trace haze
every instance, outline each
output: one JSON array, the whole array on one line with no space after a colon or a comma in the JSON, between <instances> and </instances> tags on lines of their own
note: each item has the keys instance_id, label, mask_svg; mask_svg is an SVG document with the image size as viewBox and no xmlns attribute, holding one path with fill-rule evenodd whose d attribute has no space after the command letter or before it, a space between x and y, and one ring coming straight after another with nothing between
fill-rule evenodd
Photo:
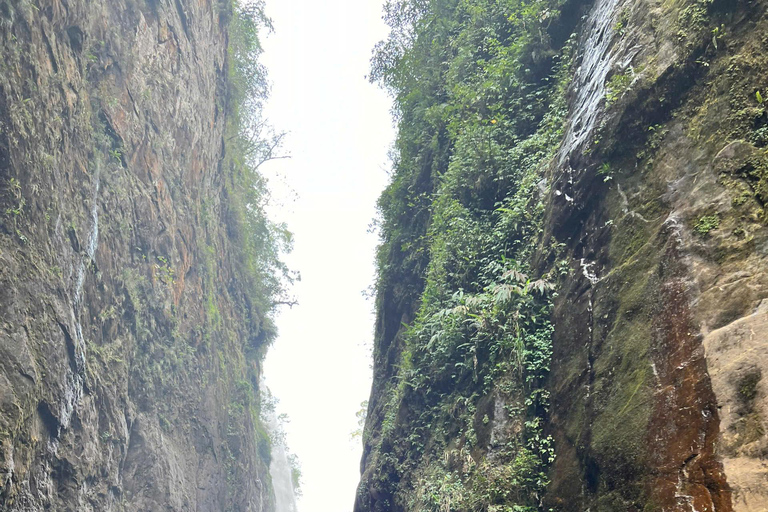
<instances>
[{"instance_id":1,"label":"haze","mask_svg":"<svg viewBox=\"0 0 768 512\"><path fill-rule=\"evenodd\" d=\"M271 162L266 169L274 195L273 216L286 220L295 236L294 252L286 259L292 268L302 272L294 291L301 305L282 311L277 319L280 333L265 362L266 383L280 402L277 411L287 413L292 421L286 428L289 448L300 457L303 475L301 512L351 511L359 474L361 440L350 440L350 433L357 428L356 413L370 392L370 350L373 327L372 302L361 293L373 283L376 235L366 232L375 214L375 202L386 182L386 155L393 136L388 95L366 81L371 51L375 43L386 35L379 1L339 0L320 2L297 0L287 2L267 1L267 13L274 21L275 33L264 40L264 57L273 87L266 114L276 128L290 132L284 147L293 158Z\"/></svg>"}]
</instances>

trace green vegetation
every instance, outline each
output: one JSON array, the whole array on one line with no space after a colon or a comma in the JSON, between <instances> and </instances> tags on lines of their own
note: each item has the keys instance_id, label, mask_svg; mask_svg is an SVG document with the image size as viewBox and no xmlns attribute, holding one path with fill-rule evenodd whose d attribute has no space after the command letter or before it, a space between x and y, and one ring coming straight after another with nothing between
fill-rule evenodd
<instances>
[{"instance_id":1,"label":"green vegetation","mask_svg":"<svg viewBox=\"0 0 768 512\"><path fill-rule=\"evenodd\" d=\"M11 177L6 188L6 195L10 198L11 205L6 208L5 213L9 218L9 221L19 241L24 244L28 244L28 239L21 230L20 222L24 215L24 211L26 204L26 200L22 193L22 188L18 179Z\"/></svg>"},{"instance_id":2,"label":"green vegetation","mask_svg":"<svg viewBox=\"0 0 768 512\"><path fill-rule=\"evenodd\" d=\"M376 372L388 375L377 426L371 414L363 439L371 445L375 468L364 483L390 502L411 510L535 511L548 480L547 471L554 457L553 440L542 432L550 401L545 386L551 355L550 299L557 274L539 275L530 266L536 248L548 245L541 235L546 171L561 138L570 65L570 19L559 18L566 1L472 0L391 0L384 9L392 30L389 39L377 45L370 76L392 92L400 126L394 154L392 182L379 200L381 244L378 255L377 305L380 321L401 307L406 317L414 318L399 335L397 360L387 364L381 346L388 346L396 333L380 326L375 352ZM514 426L490 446L492 430L508 423ZM491 403L503 402L503 413L497 414Z\"/></svg>"},{"instance_id":3,"label":"green vegetation","mask_svg":"<svg viewBox=\"0 0 768 512\"><path fill-rule=\"evenodd\" d=\"M762 375L759 369L749 372L740 379L737 386L739 399L743 404L749 404L757 397L757 386L762 377Z\"/></svg>"},{"instance_id":4,"label":"green vegetation","mask_svg":"<svg viewBox=\"0 0 768 512\"><path fill-rule=\"evenodd\" d=\"M627 91L628 91L632 82L633 74L631 69L628 69L621 73L614 74L608 81L606 84L606 106L609 106L613 104Z\"/></svg>"},{"instance_id":5,"label":"green vegetation","mask_svg":"<svg viewBox=\"0 0 768 512\"><path fill-rule=\"evenodd\" d=\"M699 218L694 227L694 231L700 235L704 236L708 235L711 231L717 229L720 223L720 218L719 214L715 213L710 215L705 215Z\"/></svg>"},{"instance_id":6,"label":"green vegetation","mask_svg":"<svg viewBox=\"0 0 768 512\"><path fill-rule=\"evenodd\" d=\"M8 215L21 216L26 202L21 191L21 186L19 182L16 178L10 178L8 188L15 201L16 204L6 209L6 214Z\"/></svg>"},{"instance_id":7,"label":"green vegetation","mask_svg":"<svg viewBox=\"0 0 768 512\"><path fill-rule=\"evenodd\" d=\"M234 2L229 30L229 64L227 105L228 121L225 137L226 145L223 166L228 172L226 184L227 204L226 219L228 231L237 250L237 265L242 273L241 280L247 299L252 331L261 344L271 340L275 333L270 313L276 305L287 302L286 289L294 277L281 260L281 254L290 251L292 242L291 234L284 225L271 221L265 211L269 195L265 178L259 172L259 167L265 162L277 157L283 134L275 134L262 116L262 108L268 92L266 72L258 60L262 50L258 36L261 27L271 28L271 23L264 13L262 1L244 3Z\"/></svg>"},{"instance_id":8,"label":"green vegetation","mask_svg":"<svg viewBox=\"0 0 768 512\"><path fill-rule=\"evenodd\" d=\"M219 99L226 114L223 157L220 165L224 175L224 196L220 212L216 212L215 202L202 204L201 218L210 232L220 229L216 223L222 220L233 252L223 255L215 237L208 237L202 248L204 275L204 298L207 315L205 330L223 336L229 343L214 345L219 361L219 377L235 383L229 390L226 458L228 493L235 497L243 493L242 479L253 472L248 467L241 440L255 433L258 451L265 473L269 466L273 442L262 422L262 401L256 398L258 394L261 362L268 346L276 334L272 314L279 304L288 302L287 287L294 278L280 257L291 248L291 235L285 226L269 219L265 210L269 196L266 179L259 173L259 166L277 156L283 135L274 133L261 114L268 91L266 72L259 60L262 51L259 36L263 29L271 29L271 23L264 13L264 4L262 0L238 2L234 0L222 9L221 16L228 24L228 69L225 95ZM236 275L228 293L236 296L242 307L237 313L245 329L245 338L234 335L229 308L222 301L221 258L228 259Z\"/></svg>"},{"instance_id":9,"label":"green vegetation","mask_svg":"<svg viewBox=\"0 0 768 512\"><path fill-rule=\"evenodd\" d=\"M551 354L551 325L548 320L549 306L542 298L552 285L542 280L532 282L514 269L504 273L501 282L489 285L482 293L469 295L457 292L444 309L433 312L425 319L417 319L407 337L407 346L399 372L400 386L396 393L400 401L409 404L415 402L427 406L413 419L414 433L408 437L409 448L404 464L413 463L438 447L450 455L454 451L469 453L483 447L478 438L478 430L491 423L486 413L480 418L477 405L481 397L496 393L503 397L507 419L520 423L522 431L496 450L496 459L493 464L464 457L466 464L447 463L443 460L430 464L415 482L415 489L437 489L432 495L417 494L411 501L430 510L444 510L445 499L449 499L453 510L481 510L493 505L533 505L547 483L547 468L554 458L552 440L543 434L541 421L548 409L548 392L541 387L548 373ZM458 414L459 428L453 425ZM431 450L427 448L430 443L437 443Z\"/></svg>"},{"instance_id":10,"label":"green vegetation","mask_svg":"<svg viewBox=\"0 0 768 512\"><path fill-rule=\"evenodd\" d=\"M624 8L619 16L619 20L615 23L613 28L614 32L622 36L626 33L626 27L629 22L629 13L628 8Z\"/></svg>"},{"instance_id":11,"label":"green vegetation","mask_svg":"<svg viewBox=\"0 0 768 512\"><path fill-rule=\"evenodd\" d=\"M613 177L613 170L609 162L605 162L598 168L597 172L598 176L602 176L605 182L610 181Z\"/></svg>"},{"instance_id":12,"label":"green vegetation","mask_svg":"<svg viewBox=\"0 0 768 512\"><path fill-rule=\"evenodd\" d=\"M677 23L679 40L690 50L701 33L705 30L707 25L710 20L709 10L715 0L694 0L689 2L679 11ZM714 32L713 39L716 39Z\"/></svg>"},{"instance_id":13,"label":"green vegetation","mask_svg":"<svg viewBox=\"0 0 768 512\"><path fill-rule=\"evenodd\" d=\"M719 49L718 48L718 42L724 38L725 38L726 34L724 29L724 25L720 25L719 27L715 27L711 29L712 39L712 43L715 50Z\"/></svg>"},{"instance_id":14,"label":"green vegetation","mask_svg":"<svg viewBox=\"0 0 768 512\"><path fill-rule=\"evenodd\" d=\"M168 260L168 259L163 256L157 256L157 263L155 263L154 268L156 274L160 280L166 284L170 285L174 283L174 275L175 273Z\"/></svg>"},{"instance_id":15,"label":"green vegetation","mask_svg":"<svg viewBox=\"0 0 768 512\"><path fill-rule=\"evenodd\" d=\"M355 430L350 433L350 439L353 440L362 439L367 415L368 405L368 399L360 403L360 409L356 413L357 422L358 426Z\"/></svg>"}]
</instances>

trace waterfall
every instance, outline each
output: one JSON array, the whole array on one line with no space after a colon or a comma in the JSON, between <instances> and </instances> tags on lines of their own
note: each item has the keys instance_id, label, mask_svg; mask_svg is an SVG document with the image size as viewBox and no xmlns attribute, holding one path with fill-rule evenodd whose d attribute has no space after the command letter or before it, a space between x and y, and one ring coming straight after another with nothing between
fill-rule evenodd
<instances>
[{"instance_id":1,"label":"waterfall","mask_svg":"<svg viewBox=\"0 0 768 512\"><path fill-rule=\"evenodd\" d=\"M567 163L570 155L585 148L594 132L606 93L606 80L614 67L625 69L640 49L640 46L629 49L619 48L613 44L615 35L614 27L619 9L620 0L597 0L585 24L581 45L584 49L580 57L582 61L575 73L572 89L574 94L572 120L567 129L558 160L561 168Z\"/></svg>"},{"instance_id":2,"label":"waterfall","mask_svg":"<svg viewBox=\"0 0 768 512\"><path fill-rule=\"evenodd\" d=\"M275 512L298 512L295 496L292 474L292 470L285 444L281 439L281 427L273 408L266 415L267 426L273 440L271 458L269 470L275 495Z\"/></svg>"},{"instance_id":3,"label":"waterfall","mask_svg":"<svg viewBox=\"0 0 768 512\"><path fill-rule=\"evenodd\" d=\"M71 311L71 320L75 328L73 341L75 370L68 373L65 394L65 400L61 403L59 416L61 428L67 429L76 405L82 399L84 388L85 356L85 342L80 317L83 304L83 289L87 266L93 261L98 245L99 222L98 211L98 196L100 188L100 182L101 162L97 157L91 189L91 225L88 237L85 255L81 257L77 269L73 301Z\"/></svg>"}]
</instances>

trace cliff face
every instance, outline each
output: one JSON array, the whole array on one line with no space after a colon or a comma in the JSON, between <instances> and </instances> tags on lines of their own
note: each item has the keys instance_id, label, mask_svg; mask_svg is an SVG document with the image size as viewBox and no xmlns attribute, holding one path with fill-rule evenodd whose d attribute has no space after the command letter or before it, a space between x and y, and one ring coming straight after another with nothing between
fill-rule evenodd
<instances>
[{"instance_id":1,"label":"cliff face","mask_svg":"<svg viewBox=\"0 0 768 512\"><path fill-rule=\"evenodd\" d=\"M496 2L469 2L432 1L417 8L405 1L389 11L393 34L374 60L374 72L394 93L401 116L394 180L380 201L383 217L379 270L374 385L371 396L356 511L413 510L642 510L689 511L766 510L766 373L768 233L766 226L768 39L765 1L562 1ZM415 63L421 59L443 63L422 73Z\"/></svg>"},{"instance_id":2,"label":"cliff face","mask_svg":"<svg viewBox=\"0 0 768 512\"><path fill-rule=\"evenodd\" d=\"M763 188L766 183L765 127L768 119L760 93L766 81L766 5L759 2L722 2L663 5L636 3L622 7L628 18L626 32L612 50L618 60L632 54L632 44L641 46L632 64L637 72L623 98L606 111L604 134L597 151L614 171L615 183L589 184L588 172L576 173L572 184L554 182L574 195L574 204L553 204L552 229L557 230L556 216L579 217L578 240L572 254L594 279L575 279L565 285L555 307L554 323L572 328L556 330L554 341L552 425L562 456L554 463L551 495L612 509L630 503L665 510L764 510L768 493L761 461L766 440L762 413L766 390L761 382L766 318L762 302L768 295L766 268L766 217ZM580 208L590 195L601 197L594 208ZM587 493L576 489L573 474L580 474ZM675 20L674 31L662 29L665 19Z\"/></svg>"},{"instance_id":3,"label":"cliff face","mask_svg":"<svg viewBox=\"0 0 768 512\"><path fill-rule=\"evenodd\" d=\"M269 441L258 419L257 388L261 354L271 333L265 305L256 303L243 250L245 233L236 205L238 183L229 157L232 137L224 137L231 122L231 33L237 8L227 1L88 0L8 0L0 2L0 385L0 507L4 510L270 510Z\"/></svg>"}]
</instances>

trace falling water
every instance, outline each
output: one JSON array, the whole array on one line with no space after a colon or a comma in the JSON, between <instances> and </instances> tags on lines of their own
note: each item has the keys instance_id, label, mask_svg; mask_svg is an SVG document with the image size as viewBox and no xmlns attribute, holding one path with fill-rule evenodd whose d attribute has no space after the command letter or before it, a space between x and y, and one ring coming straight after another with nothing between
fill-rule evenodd
<instances>
[{"instance_id":1,"label":"falling water","mask_svg":"<svg viewBox=\"0 0 768 512\"><path fill-rule=\"evenodd\" d=\"M93 260L97 248L98 242L99 224L97 199L100 187L100 170L101 166L99 161L97 161L96 168L94 173L91 200L91 230L88 239L86 254L87 258L82 258L78 269L75 293L75 307L79 309L81 305L86 266Z\"/></svg>"},{"instance_id":2,"label":"falling water","mask_svg":"<svg viewBox=\"0 0 768 512\"><path fill-rule=\"evenodd\" d=\"M588 291L587 314L587 319L588 335L586 340L585 347L588 353L587 362L587 369L588 375L593 376L593 365L592 348L594 324L594 298L595 286L601 280L593 269L595 262L589 262L584 258L580 258L580 265L583 275L590 282L590 287ZM586 385L586 398L590 397L592 390L592 378Z\"/></svg>"},{"instance_id":3,"label":"falling water","mask_svg":"<svg viewBox=\"0 0 768 512\"><path fill-rule=\"evenodd\" d=\"M74 344L75 370L69 372L65 392L65 400L61 403L59 416L62 429L68 427L76 405L83 397L85 361L85 342L79 317L83 304L83 289L87 266L93 261L98 244L99 223L98 210L98 196L100 188L100 182L101 162L97 159L93 177L91 192L91 227L87 242L86 253L81 258L77 269L74 296L71 311L71 319L75 329L74 338L71 342Z\"/></svg>"},{"instance_id":4,"label":"falling water","mask_svg":"<svg viewBox=\"0 0 768 512\"><path fill-rule=\"evenodd\" d=\"M601 105L606 93L605 84L606 80L615 60L611 45L614 34L615 17L619 0L598 0L585 23L582 61L575 74L573 85L575 97L573 103L575 110L572 117L572 121L568 127L559 157L559 163L562 167L574 151L581 149L595 128Z\"/></svg>"},{"instance_id":5,"label":"falling water","mask_svg":"<svg viewBox=\"0 0 768 512\"><path fill-rule=\"evenodd\" d=\"M298 512L293 484L292 471L285 445L281 442L274 442L272 448L272 456L269 470L275 495L275 512ZM267 423L270 433L274 434L280 431L280 426L274 411L270 411L267 416ZM273 435L273 438L280 437Z\"/></svg>"}]
</instances>

